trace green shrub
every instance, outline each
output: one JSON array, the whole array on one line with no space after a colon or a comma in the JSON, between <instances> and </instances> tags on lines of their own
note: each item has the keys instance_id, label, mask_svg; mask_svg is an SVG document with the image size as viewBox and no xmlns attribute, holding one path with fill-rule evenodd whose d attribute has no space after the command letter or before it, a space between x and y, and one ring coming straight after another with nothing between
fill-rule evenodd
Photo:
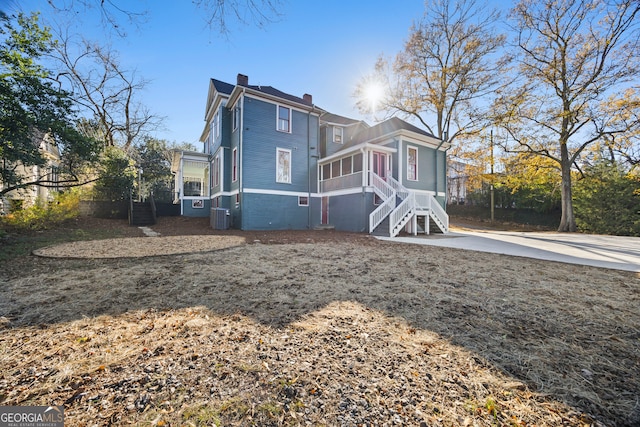
<instances>
[{"instance_id":1,"label":"green shrub","mask_svg":"<svg viewBox=\"0 0 640 427\"><path fill-rule=\"evenodd\" d=\"M631 174L617 163L601 162L585 170L585 178L576 184L574 190L574 206L577 224L580 231L591 233L633 236L640 236L640 220L638 215L640 211L640 178L636 175Z\"/></svg>"},{"instance_id":2,"label":"green shrub","mask_svg":"<svg viewBox=\"0 0 640 427\"><path fill-rule=\"evenodd\" d=\"M16 210L4 216L0 217L0 225L3 229L17 231L41 230L46 229L74 218L79 215L79 197L77 191L68 191L70 192L59 193L55 195L53 200L49 202L39 200L32 206L25 208Z\"/></svg>"}]
</instances>

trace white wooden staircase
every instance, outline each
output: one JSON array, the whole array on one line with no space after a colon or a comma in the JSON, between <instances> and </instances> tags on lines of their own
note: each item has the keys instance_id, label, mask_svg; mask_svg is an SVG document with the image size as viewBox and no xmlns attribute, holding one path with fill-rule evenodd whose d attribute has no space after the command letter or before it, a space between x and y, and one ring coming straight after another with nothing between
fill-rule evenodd
<instances>
[{"instance_id":1,"label":"white wooden staircase","mask_svg":"<svg viewBox=\"0 0 640 427\"><path fill-rule=\"evenodd\" d=\"M434 196L426 194L418 194L408 189L392 177L384 179L370 171L369 184L382 202L369 216L369 232L380 236L395 237L409 222L413 220L413 232L417 234L418 224L417 217L424 217L423 233L430 234L432 226L436 226L434 232L447 233L449 228L449 218L445 211L436 200Z\"/></svg>"}]
</instances>

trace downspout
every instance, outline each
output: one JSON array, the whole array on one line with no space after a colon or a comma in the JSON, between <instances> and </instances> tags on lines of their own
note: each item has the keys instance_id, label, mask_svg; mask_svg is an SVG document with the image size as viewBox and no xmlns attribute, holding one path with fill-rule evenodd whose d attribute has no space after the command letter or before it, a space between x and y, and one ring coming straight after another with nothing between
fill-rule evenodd
<instances>
[{"instance_id":1,"label":"downspout","mask_svg":"<svg viewBox=\"0 0 640 427\"><path fill-rule=\"evenodd\" d=\"M307 182L308 186L307 204L307 216L308 222L307 229L311 229L311 173L310 166L311 160L310 162L311 157L310 146L310 120L311 114L309 111L308 115L308 119L307 140L307 172L308 178Z\"/></svg>"},{"instance_id":2,"label":"downspout","mask_svg":"<svg viewBox=\"0 0 640 427\"><path fill-rule=\"evenodd\" d=\"M445 212L448 201L447 199L448 195L448 186L447 188L448 183L446 178L448 174L448 169L447 171L448 163L446 160L446 155L451 146L450 146L444 151L445 155L445 187L444 204Z\"/></svg>"},{"instance_id":3,"label":"downspout","mask_svg":"<svg viewBox=\"0 0 640 427\"><path fill-rule=\"evenodd\" d=\"M238 188L240 204L240 214L241 220L240 229L244 230L244 216L242 212L244 208L244 204L242 187L243 181L243 169L242 160L243 154L242 147L244 128L244 116L245 112L244 105L246 88L243 87L242 93L241 104L240 124L240 128L238 146L238 163L237 167L239 168L238 184Z\"/></svg>"},{"instance_id":4,"label":"downspout","mask_svg":"<svg viewBox=\"0 0 640 427\"><path fill-rule=\"evenodd\" d=\"M179 192L180 206L181 216L184 216L184 187L183 170L184 166L183 161L184 152L182 150L180 153L179 181Z\"/></svg>"},{"instance_id":5,"label":"downspout","mask_svg":"<svg viewBox=\"0 0 640 427\"><path fill-rule=\"evenodd\" d=\"M447 136L447 132L444 132L444 139L441 139L440 143L436 149L434 159L435 157L435 169L434 167L435 175L435 195L437 201L438 189L438 160L437 158L439 150L444 143L446 142ZM446 158L446 152L448 149L444 151L445 155L445 160ZM445 193L445 200L446 198L446 191ZM446 183L446 178L445 180L445 185ZM446 168L445 171L446 173Z\"/></svg>"},{"instance_id":6,"label":"downspout","mask_svg":"<svg viewBox=\"0 0 640 427\"><path fill-rule=\"evenodd\" d=\"M362 155L362 187L361 208L361 212L367 212L366 197L366 188L369 183L369 174L367 160L365 157L365 152L364 148L359 148ZM368 225L369 223L368 216L370 213L366 217L365 221L364 226L361 230L361 232L368 231Z\"/></svg>"}]
</instances>

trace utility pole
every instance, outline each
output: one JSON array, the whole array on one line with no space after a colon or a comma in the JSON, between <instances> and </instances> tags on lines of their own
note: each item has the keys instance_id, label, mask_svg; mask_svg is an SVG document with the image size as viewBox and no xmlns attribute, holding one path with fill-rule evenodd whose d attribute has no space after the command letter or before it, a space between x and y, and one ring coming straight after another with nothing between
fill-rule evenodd
<instances>
[{"instance_id":1,"label":"utility pole","mask_svg":"<svg viewBox=\"0 0 640 427\"><path fill-rule=\"evenodd\" d=\"M490 166L491 180L490 189L491 219L491 223L494 223L495 215L495 206L494 183L494 153L493 134L493 130L491 130L490 135Z\"/></svg>"}]
</instances>

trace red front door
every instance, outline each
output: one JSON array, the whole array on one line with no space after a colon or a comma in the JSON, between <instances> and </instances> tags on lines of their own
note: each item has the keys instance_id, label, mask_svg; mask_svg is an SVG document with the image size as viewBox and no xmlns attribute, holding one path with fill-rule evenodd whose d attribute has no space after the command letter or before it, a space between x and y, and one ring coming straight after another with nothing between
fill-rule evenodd
<instances>
[{"instance_id":1,"label":"red front door","mask_svg":"<svg viewBox=\"0 0 640 427\"><path fill-rule=\"evenodd\" d=\"M387 175L387 154L385 153L373 152L373 172L375 173L384 179L386 179Z\"/></svg>"}]
</instances>

